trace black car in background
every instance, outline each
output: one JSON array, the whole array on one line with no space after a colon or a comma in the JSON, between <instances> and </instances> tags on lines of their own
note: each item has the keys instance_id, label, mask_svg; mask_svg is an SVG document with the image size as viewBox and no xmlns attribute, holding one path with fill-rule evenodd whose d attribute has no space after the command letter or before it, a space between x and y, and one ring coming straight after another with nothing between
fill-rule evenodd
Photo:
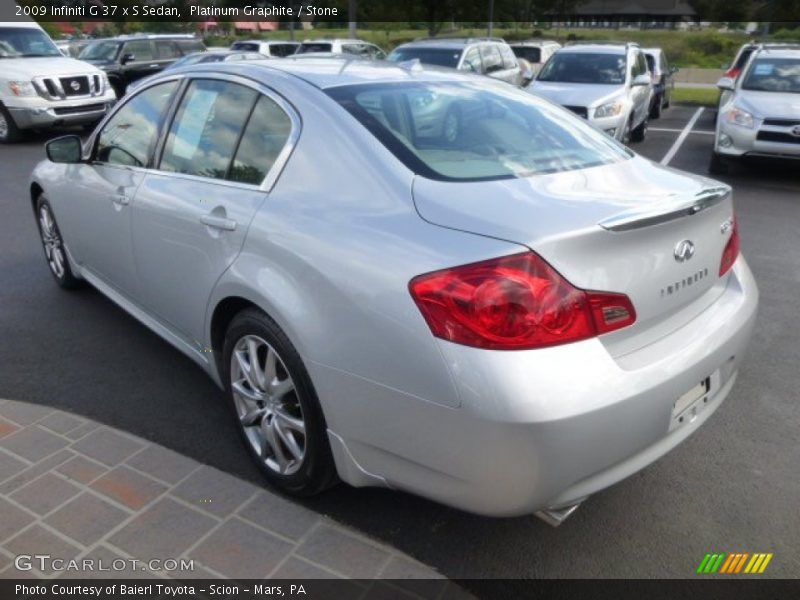
<instances>
[{"instance_id":1,"label":"black car in background","mask_svg":"<svg viewBox=\"0 0 800 600\"><path fill-rule=\"evenodd\" d=\"M87 46L79 55L79 59L90 63L105 71L118 97L122 97L130 83L159 72L177 60L188 54L205 51L205 46L201 40L191 35L134 35L96 41Z\"/></svg>"}]
</instances>

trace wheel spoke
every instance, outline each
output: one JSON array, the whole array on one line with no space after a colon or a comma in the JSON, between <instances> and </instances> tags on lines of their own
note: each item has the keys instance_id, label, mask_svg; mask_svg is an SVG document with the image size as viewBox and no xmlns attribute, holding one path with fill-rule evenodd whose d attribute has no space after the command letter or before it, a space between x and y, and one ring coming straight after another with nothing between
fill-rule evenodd
<instances>
[{"instance_id":1,"label":"wheel spoke","mask_svg":"<svg viewBox=\"0 0 800 600\"><path fill-rule=\"evenodd\" d=\"M281 424L287 428L302 434L305 435L305 425L303 420L289 414L283 409L277 409L275 412L275 418L279 420Z\"/></svg>"},{"instance_id":2,"label":"wheel spoke","mask_svg":"<svg viewBox=\"0 0 800 600\"><path fill-rule=\"evenodd\" d=\"M243 426L251 426L255 424L258 419L262 417L266 413L267 409L256 405L251 405L247 403L248 407L247 412L243 415L240 416L240 420Z\"/></svg>"},{"instance_id":3,"label":"wheel spoke","mask_svg":"<svg viewBox=\"0 0 800 600\"><path fill-rule=\"evenodd\" d=\"M247 338L247 352L251 377L258 390L261 391L266 389L266 384L264 374L259 363L258 353L259 343L253 338Z\"/></svg>"},{"instance_id":4,"label":"wheel spoke","mask_svg":"<svg viewBox=\"0 0 800 600\"><path fill-rule=\"evenodd\" d=\"M262 396L256 391L250 389L242 384L247 380L244 378L232 383L232 387L235 393L236 393L243 397L246 401L251 402L255 402L262 400Z\"/></svg>"},{"instance_id":5,"label":"wheel spoke","mask_svg":"<svg viewBox=\"0 0 800 600\"><path fill-rule=\"evenodd\" d=\"M279 470L282 473L286 471L289 461L280 442L274 420L263 427L265 434L266 440L272 451L272 456L278 464Z\"/></svg>"},{"instance_id":6,"label":"wheel spoke","mask_svg":"<svg viewBox=\"0 0 800 600\"><path fill-rule=\"evenodd\" d=\"M290 377L282 381L278 381L272 380L269 391L272 396L277 400L279 400L288 393L294 389L294 384Z\"/></svg>"},{"instance_id":7,"label":"wheel spoke","mask_svg":"<svg viewBox=\"0 0 800 600\"><path fill-rule=\"evenodd\" d=\"M59 276L63 273L63 258L61 252L58 248L54 248L53 253L53 257L56 269Z\"/></svg>"},{"instance_id":8,"label":"wheel spoke","mask_svg":"<svg viewBox=\"0 0 800 600\"><path fill-rule=\"evenodd\" d=\"M292 433L283 429L280 421L276 420L274 426L278 435L294 458L295 460L299 461L303 460L304 452L295 439Z\"/></svg>"},{"instance_id":9,"label":"wheel spoke","mask_svg":"<svg viewBox=\"0 0 800 600\"><path fill-rule=\"evenodd\" d=\"M259 391L256 381L251 370L251 366L245 358L244 351L235 351L234 354L241 372L244 378L250 386L253 392Z\"/></svg>"},{"instance_id":10,"label":"wheel spoke","mask_svg":"<svg viewBox=\"0 0 800 600\"><path fill-rule=\"evenodd\" d=\"M265 380L271 384L275 380L277 376L277 355L274 350L270 347L268 347L264 370Z\"/></svg>"}]
</instances>

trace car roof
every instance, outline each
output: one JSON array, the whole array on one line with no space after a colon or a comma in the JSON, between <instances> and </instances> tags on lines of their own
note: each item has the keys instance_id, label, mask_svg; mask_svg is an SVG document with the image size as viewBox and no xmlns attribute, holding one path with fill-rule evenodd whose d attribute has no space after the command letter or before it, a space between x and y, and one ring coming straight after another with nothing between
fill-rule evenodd
<instances>
[{"instance_id":1,"label":"car roof","mask_svg":"<svg viewBox=\"0 0 800 600\"><path fill-rule=\"evenodd\" d=\"M329 43L371 43L364 40L353 38L317 38L315 39L309 39L303 40L302 44Z\"/></svg>"},{"instance_id":2,"label":"car roof","mask_svg":"<svg viewBox=\"0 0 800 600\"><path fill-rule=\"evenodd\" d=\"M215 63L211 65L194 65L181 68L172 72L183 72L188 73L207 70L242 75L268 84L271 73L278 71L298 78L320 89L359 84L421 81L436 82L463 82L473 78L485 81L483 76L466 74L450 69L422 65L416 61L403 66L399 64L386 61L367 60L345 56L340 57L304 58L290 56L279 60L263 60L226 63Z\"/></svg>"},{"instance_id":3,"label":"car roof","mask_svg":"<svg viewBox=\"0 0 800 600\"><path fill-rule=\"evenodd\" d=\"M560 46L560 43L555 41L549 40L525 40L527 41L509 42L510 47L517 47L521 46L530 47L538 47L552 45L556 45Z\"/></svg>"},{"instance_id":4,"label":"car roof","mask_svg":"<svg viewBox=\"0 0 800 600\"><path fill-rule=\"evenodd\" d=\"M41 26L37 23L32 21L21 21L19 22L0 22L0 28L24 28L37 29L42 30Z\"/></svg>"},{"instance_id":5,"label":"car roof","mask_svg":"<svg viewBox=\"0 0 800 600\"><path fill-rule=\"evenodd\" d=\"M664 51L660 48L642 48L642 51L648 54L658 55L663 53Z\"/></svg>"},{"instance_id":6,"label":"car roof","mask_svg":"<svg viewBox=\"0 0 800 600\"><path fill-rule=\"evenodd\" d=\"M800 58L800 45L796 46L792 46L780 47L770 46L762 48L756 50L756 57L764 56L768 56L772 58Z\"/></svg>"},{"instance_id":7,"label":"car roof","mask_svg":"<svg viewBox=\"0 0 800 600\"><path fill-rule=\"evenodd\" d=\"M578 44L565 46L559 49L557 53L575 53L598 54L602 53L609 54L626 54L629 47L624 45L588 43L586 44Z\"/></svg>"}]
</instances>

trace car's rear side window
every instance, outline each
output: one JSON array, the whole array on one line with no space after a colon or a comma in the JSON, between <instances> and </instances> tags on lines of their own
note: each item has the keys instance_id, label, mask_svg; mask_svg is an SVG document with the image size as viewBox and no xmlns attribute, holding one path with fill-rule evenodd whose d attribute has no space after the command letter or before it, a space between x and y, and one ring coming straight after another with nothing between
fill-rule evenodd
<instances>
[{"instance_id":1,"label":"car's rear side window","mask_svg":"<svg viewBox=\"0 0 800 600\"><path fill-rule=\"evenodd\" d=\"M237 42L231 45L231 50L243 51L254 52L259 52L260 50L259 44L255 43L241 42Z\"/></svg>"},{"instance_id":2,"label":"car's rear side window","mask_svg":"<svg viewBox=\"0 0 800 600\"><path fill-rule=\"evenodd\" d=\"M266 96L261 96L253 111L240 142L229 176L230 180L257 185L261 183L275 162L290 136L292 126L290 118L278 104Z\"/></svg>"},{"instance_id":3,"label":"car's rear side window","mask_svg":"<svg viewBox=\"0 0 800 600\"><path fill-rule=\"evenodd\" d=\"M327 93L348 111L413 172L429 178L448 181L492 180L579 169L626 160L633 154L606 135L564 110L525 92L500 83L490 84L484 81L465 83L448 82L365 84L330 88Z\"/></svg>"},{"instance_id":4,"label":"car's rear side window","mask_svg":"<svg viewBox=\"0 0 800 600\"><path fill-rule=\"evenodd\" d=\"M158 137L158 128L177 86L177 82L171 81L148 88L134 97L118 110L105 125L99 135L94 157L96 161L112 165L146 167Z\"/></svg>"},{"instance_id":5,"label":"car's rear side window","mask_svg":"<svg viewBox=\"0 0 800 600\"><path fill-rule=\"evenodd\" d=\"M229 167L242 131L258 95L255 90L238 84L223 81L207 79L193 81L188 87L169 132L160 165L160 170L221 179L228 177Z\"/></svg>"}]
</instances>

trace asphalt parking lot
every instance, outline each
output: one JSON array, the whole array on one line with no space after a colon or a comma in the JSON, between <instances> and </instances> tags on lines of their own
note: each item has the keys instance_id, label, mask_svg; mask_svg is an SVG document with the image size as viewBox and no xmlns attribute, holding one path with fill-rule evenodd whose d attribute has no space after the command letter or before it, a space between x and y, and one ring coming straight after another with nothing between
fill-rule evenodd
<instances>
[{"instance_id":1,"label":"asphalt parking lot","mask_svg":"<svg viewBox=\"0 0 800 600\"><path fill-rule=\"evenodd\" d=\"M795 577L800 571L800 394L797 375L800 362L800 243L800 174L795 165L761 163L743 166L724 178L734 189L743 249L761 288L761 306L756 332L733 393L712 419L683 445L641 473L591 498L557 530L532 517L497 520L473 516L401 493L343 486L302 503L394 546L452 578L607 577L691 577L706 552L769 552L775 555L764 577ZM44 155L41 135L22 144L0 148L0 397L46 404L120 428L250 481L260 480L237 436L217 388L194 364L94 290L65 293L54 285L44 260L28 198L28 173ZM706 174L712 144L713 110L700 112L690 133L681 133L699 109L674 106L652 125L646 141L632 148L656 162L671 154L670 167Z\"/></svg>"}]
</instances>

